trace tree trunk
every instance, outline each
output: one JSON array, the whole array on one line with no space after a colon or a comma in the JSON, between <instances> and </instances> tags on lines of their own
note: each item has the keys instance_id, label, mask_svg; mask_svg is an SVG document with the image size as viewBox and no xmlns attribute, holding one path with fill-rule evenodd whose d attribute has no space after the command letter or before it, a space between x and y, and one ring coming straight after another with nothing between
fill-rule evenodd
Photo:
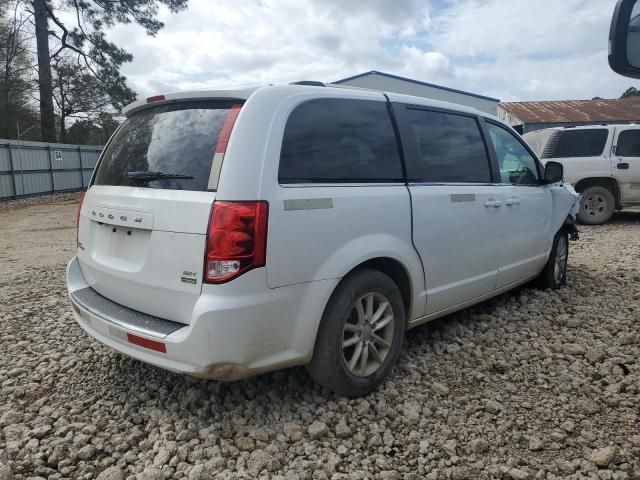
<instances>
[{"instance_id":1,"label":"tree trunk","mask_svg":"<svg viewBox=\"0 0 640 480\"><path fill-rule=\"evenodd\" d=\"M12 68L14 56L13 54L16 40L15 33L13 28L7 28L6 33L3 27L2 33L7 35L6 44L2 46L3 73L2 88L2 99L0 102L0 112L4 112L0 119L0 137L5 138L13 138L15 130L15 125L11 125L15 119L12 119L10 109L11 104L12 74Z\"/></svg>"},{"instance_id":2,"label":"tree trunk","mask_svg":"<svg viewBox=\"0 0 640 480\"><path fill-rule=\"evenodd\" d=\"M40 109L41 132L43 141L52 142L56 142L52 79L50 60L48 23L48 14L46 4L46 0L33 0L38 62Z\"/></svg>"},{"instance_id":3,"label":"tree trunk","mask_svg":"<svg viewBox=\"0 0 640 480\"><path fill-rule=\"evenodd\" d=\"M66 143L66 129L65 124L66 116L62 116L61 118L60 127L60 143Z\"/></svg>"},{"instance_id":4,"label":"tree trunk","mask_svg":"<svg viewBox=\"0 0 640 480\"><path fill-rule=\"evenodd\" d=\"M13 138L11 135L14 128L10 128L10 87L9 87L11 79L10 78L9 69L7 67L3 76L2 98L0 101L0 111L5 113L0 116L0 137L5 138Z\"/></svg>"},{"instance_id":5,"label":"tree trunk","mask_svg":"<svg viewBox=\"0 0 640 480\"><path fill-rule=\"evenodd\" d=\"M66 120L65 101L65 94L62 80L60 80L59 86L60 102L59 106L60 108L60 143L66 143L66 131L65 124Z\"/></svg>"}]
</instances>

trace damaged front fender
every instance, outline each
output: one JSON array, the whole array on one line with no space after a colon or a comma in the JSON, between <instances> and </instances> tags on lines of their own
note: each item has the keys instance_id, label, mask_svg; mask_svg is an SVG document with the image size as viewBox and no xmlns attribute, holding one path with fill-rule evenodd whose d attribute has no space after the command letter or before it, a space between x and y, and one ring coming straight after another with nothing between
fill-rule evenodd
<instances>
[{"instance_id":1,"label":"damaged front fender","mask_svg":"<svg viewBox=\"0 0 640 480\"><path fill-rule=\"evenodd\" d=\"M571 240L578 240L578 231L576 225L576 220L580 207L580 202L581 196L569 183L558 183L549 186L552 196L553 210L551 223L552 222L553 231L558 231L564 225L570 236Z\"/></svg>"}]
</instances>

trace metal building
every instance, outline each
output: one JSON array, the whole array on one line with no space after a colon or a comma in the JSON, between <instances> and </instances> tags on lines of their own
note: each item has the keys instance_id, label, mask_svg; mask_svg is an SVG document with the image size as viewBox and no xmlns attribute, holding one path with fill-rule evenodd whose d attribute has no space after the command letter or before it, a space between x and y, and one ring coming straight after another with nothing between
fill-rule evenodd
<instances>
[{"instance_id":1,"label":"metal building","mask_svg":"<svg viewBox=\"0 0 640 480\"><path fill-rule=\"evenodd\" d=\"M44 193L51 193L84 189L88 184L94 167L102 150L102 146L73 145L25 141L5 140L0 140L0 201L20 197Z\"/></svg>"},{"instance_id":2,"label":"metal building","mask_svg":"<svg viewBox=\"0 0 640 480\"><path fill-rule=\"evenodd\" d=\"M507 102L501 103L498 107L498 117L512 126L521 133L525 133L546 128L611 123L633 123L640 122L640 97L630 97L623 99L604 99L557 101Z\"/></svg>"},{"instance_id":3,"label":"metal building","mask_svg":"<svg viewBox=\"0 0 640 480\"><path fill-rule=\"evenodd\" d=\"M331 83L411 95L459 104L476 108L481 111L496 115L500 100L485 96L417 80L373 70L336 81Z\"/></svg>"}]
</instances>

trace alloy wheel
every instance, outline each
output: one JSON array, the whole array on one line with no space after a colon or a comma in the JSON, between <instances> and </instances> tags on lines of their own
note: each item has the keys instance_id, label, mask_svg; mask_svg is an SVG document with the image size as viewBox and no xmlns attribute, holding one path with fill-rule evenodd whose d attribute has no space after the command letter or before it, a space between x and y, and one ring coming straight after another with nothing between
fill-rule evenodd
<instances>
[{"instance_id":1,"label":"alloy wheel","mask_svg":"<svg viewBox=\"0 0 640 480\"><path fill-rule=\"evenodd\" d=\"M561 283L566 269L568 254L568 249L567 240L565 236L560 236L557 243L555 259L554 264L554 278L557 283Z\"/></svg>"},{"instance_id":2,"label":"alloy wheel","mask_svg":"<svg viewBox=\"0 0 640 480\"><path fill-rule=\"evenodd\" d=\"M343 359L347 368L353 376L366 377L376 372L380 367L389 353L393 340L395 327L394 314L391 304L385 296L377 292L368 292L355 300L343 327L342 344Z\"/></svg>"}]
</instances>

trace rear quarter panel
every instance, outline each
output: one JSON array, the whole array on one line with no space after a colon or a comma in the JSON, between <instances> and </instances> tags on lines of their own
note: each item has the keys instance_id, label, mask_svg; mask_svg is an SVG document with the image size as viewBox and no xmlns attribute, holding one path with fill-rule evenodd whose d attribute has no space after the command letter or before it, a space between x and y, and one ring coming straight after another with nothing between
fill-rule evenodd
<instances>
[{"instance_id":1,"label":"rear quarter panel","mask_svg":"<svg viewBox=\"0 0 640 480\"><path fill-rule=\"evenodd\" d=\"M304 282L340 278L362 263L373 258L386 257L398 260L409 274L415 295L423 289L423 276L421 263L411 242L411 211L409 193L404 185L400 185L288 187L279 189L271 201L267 261L267 284L272 288ZM326 208L295 210L287 210L285 205L292 200L315 201L323 202Z\"/></svg>"}]
</instances>

